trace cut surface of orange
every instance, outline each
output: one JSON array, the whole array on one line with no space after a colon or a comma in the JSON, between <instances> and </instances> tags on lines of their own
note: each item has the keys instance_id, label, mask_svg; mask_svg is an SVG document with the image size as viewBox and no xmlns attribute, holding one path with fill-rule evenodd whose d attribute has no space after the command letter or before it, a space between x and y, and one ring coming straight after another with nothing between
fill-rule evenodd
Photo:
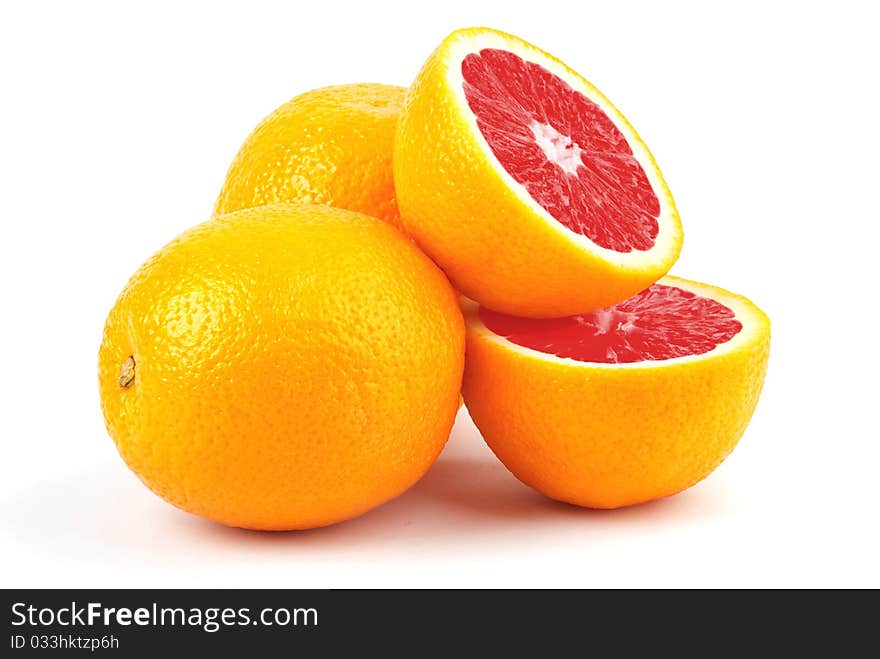
<instances>
[{"instance_id":1,"label":"cut surface of orange","mask_svg":"<svg viewBox=\"0 0 880 659\"><path fill-rule=\"evenodd\" d=\"M769 356L770 326L766 315L745 298L708 285L669 276L629 299L606 309L565 318L533 319L510 316L486 309L469 300L464 306L467 329L467 351L463 393L468 410L490 448L520 480L550 497L586 507L611 508L635 504L681 492L707 476L732 451L749 422L761 392Z\"/></svg>"},{"instance_id":2,"label":"cut surface of orange","mask_svg":"<svg viewBox=\"0 0 880 659\"><path fill-rule=\"evenodd\" d=\"M454 31L429 58L407 94L393 147L395 184L403 227L446 272L459 290L488 307L505 313L533 317L565 316L608 306L639 292L667 272L681 251L682 231L672 196L650 152L620 112L588 81L554 57L516 37L486 27Z\"/></svg>"}]
</instances>

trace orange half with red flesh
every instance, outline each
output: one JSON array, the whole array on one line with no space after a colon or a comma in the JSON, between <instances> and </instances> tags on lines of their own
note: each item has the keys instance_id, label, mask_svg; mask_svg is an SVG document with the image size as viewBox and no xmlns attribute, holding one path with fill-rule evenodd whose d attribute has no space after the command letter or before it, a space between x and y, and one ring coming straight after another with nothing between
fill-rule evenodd
<instances>
[{"instance_id":1,"label":"orange half with red flesh","mask_svg":"<svg viewBox=\"0 0 880 659\"><path fill-rule=\"evenodd\" d=\"M745 298L712 286L667 276L634 297L603 310L554 319L533 319L509 316L466 302L467 348L463 393L468 410L490 448L520 480L550 497L586 507L615 508L667 496L686 489L710 474L735 447L751 418L761 391L769 357L770 323L762 311Z\"/></svg>"},{"instance_id":2,"label":"orange half with red flesh","mask_svg":"<svg viewBox=\"0 0 880 659\"><path fill-rule=\"evenodd\" d=\"M628 298L660 278L672 266L681 248L682 230L672 196L650 152L623 115L590 83L553 56L513 36L483 28L456 31L431 55L407 94L396 135L393 160L396 192L404 228L450 277L458 290L493 310L525 317L558 317L604 308Z\"/></svg>"}]
</instances>

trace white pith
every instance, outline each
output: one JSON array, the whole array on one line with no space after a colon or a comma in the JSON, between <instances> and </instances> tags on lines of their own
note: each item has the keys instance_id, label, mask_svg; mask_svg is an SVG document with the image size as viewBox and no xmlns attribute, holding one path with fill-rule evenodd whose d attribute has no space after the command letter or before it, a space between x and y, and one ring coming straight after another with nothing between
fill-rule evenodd
<instances>
[{"instance_id":1,"label":"white pith","mask_svg":"<svg viewBox=\"0 0 880 659\"><path fill-rule=\"evenodd\" d=\"M668 276L660 279L657 283L682 289L719 302L733 311L737 320L742 324L742 329L734 337L705 353L661 360L650 360L626 363L587 362L551 354L516 344L488 329L478 316L479 304L471 300L463 301L462 308L469 330L474 332L482 339L529 358L558 363L567 366L591 369L624 369L661 368L698 360L712 359L754 343L767 326L768 321L761 311L743 297L717 288L672 276Z\"/></svg>"},{"instance_id":2,"label":"white pith","mask_svg":"<svg viewBox=\"0 0 880 659\"><path fill-rule=\"evenodd\" d=\"M672 219L675 213L671 198L650 153L623 116L596 88L566 67L530 44L504 34L492 31L473 33L461 31L448 40L444 54L444 60L448 86L462 118L467 122L470 134L476 139L483 153L510 189L514 191L522 203L544 219L552 229L581 248L595 254L606 261L625 268L666 264L670 253L680 236L680 227ZM514 179L497 159L481 132L464 94L461 64L465 56L487 48L507 50L528 61L538 64L565 81L574 89L598 105L626 137L636 159L642 167L659 201L658 233L650 250L624 252L603 248L585 236L569 229L556 219L529 194L528 190Z\"/></svg>"},{"instance_id":3,"label":"white pith","mask_svg":"<svg viewBox=\"0 0 880 659\"><path fill-rule=\"evenodd\" d=\"M579 145L573 142L570 136L562 134L549 124L532 121L529 127L537 144L544 154L548 161L557 165L568 175L577 175L577 169L582 166L581 158L583 151Z\"/></svg>"}]
</instances>

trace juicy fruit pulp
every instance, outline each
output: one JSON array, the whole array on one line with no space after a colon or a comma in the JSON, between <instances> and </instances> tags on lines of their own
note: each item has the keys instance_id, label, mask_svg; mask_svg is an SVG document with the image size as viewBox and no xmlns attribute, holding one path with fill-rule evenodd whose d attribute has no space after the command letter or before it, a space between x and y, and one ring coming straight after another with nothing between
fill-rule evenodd
<instances>
[{"instance_id":1,"label":"juicy fruit pulp","mask_svg":"<svg viewBox=\"0 0 880 659\"><path fill-rule=\"evenodd\" d=\"M674 286L656 284L629 299L605 310L556 319L532 319L515 317L480 308L479 317L488 329L516 344L560 357L586 362L615 364L665 360L678 357L703 354L728 341L743 328L732 310L720 302Z\"/></svg>"},{"instance_id":2,"label":"juicy fruit pulp","mask_svg":"<svg viewBox=\"0 0 880 659\"><path fill-rule=\"evenodd\" d=\"M651 249L658 232L659 200L625 137L599 106L541 65L526 61L511 51L488 49L466 55L461 66L465 96L482 134L495 156L513 178L527 189L532 198L568 229L585 236L601 247L621 252Z\"/></svg>"},{"instance_id":3,"label":"juicy fruit pulp","mask_svg":"<svg viewBox=\"0 0 880 659\"><path fill-rule=\"evenodd\" d=\"M150 259L131 279L108 317L98 360L101 398L107 428L125 462L154 492L179 508L228 525L269 530L304 529L333 523L359 515L404 491L424 474L444 446L458 408L464 352L464 327L456 295L441 271L397 230L378 219L324 205L268 205L222 216L187 231Z\"/></svg>"}]
</instances>

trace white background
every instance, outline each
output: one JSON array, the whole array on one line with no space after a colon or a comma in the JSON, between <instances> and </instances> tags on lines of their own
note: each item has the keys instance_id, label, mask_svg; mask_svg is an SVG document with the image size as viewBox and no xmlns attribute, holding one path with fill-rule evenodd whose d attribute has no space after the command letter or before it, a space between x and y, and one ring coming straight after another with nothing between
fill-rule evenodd
<instances>
[{"instance_id":1,"label":"white background","mask_svg":"<svg viewBox=\"0 0 880 659\"><path fill-rule=\"evenodd\" d=\"M340 3L148 3L4 3L0 16L0 283L2 287L0 427L0 586L269 586L274 587L445 586L880 586L878 527L878 262L880 209L876 17L869 16L870 3L737 3L726 10L698 2L532 2ZM407 84L434 46L455 27L483 24L511 31L557 54L600 87L633 122L656 156L677 199L686 232L684 251L673 272L745 293L768 312L773 322L772 356L764 396L739 448L708 480L678 497L622 511L595 512L553 503L519 484L489 453L465 414L460 418L446 450L430 473L403 497L352 522L313 532L265 534L228 529L178 511L155 497L124 467L103 427L96 386L96 357L104 318L126 280L145 258L185 228L207 218L232 156L257 121L286 99L314 87L360 80Z\"/></svg>"}]
</instances>

